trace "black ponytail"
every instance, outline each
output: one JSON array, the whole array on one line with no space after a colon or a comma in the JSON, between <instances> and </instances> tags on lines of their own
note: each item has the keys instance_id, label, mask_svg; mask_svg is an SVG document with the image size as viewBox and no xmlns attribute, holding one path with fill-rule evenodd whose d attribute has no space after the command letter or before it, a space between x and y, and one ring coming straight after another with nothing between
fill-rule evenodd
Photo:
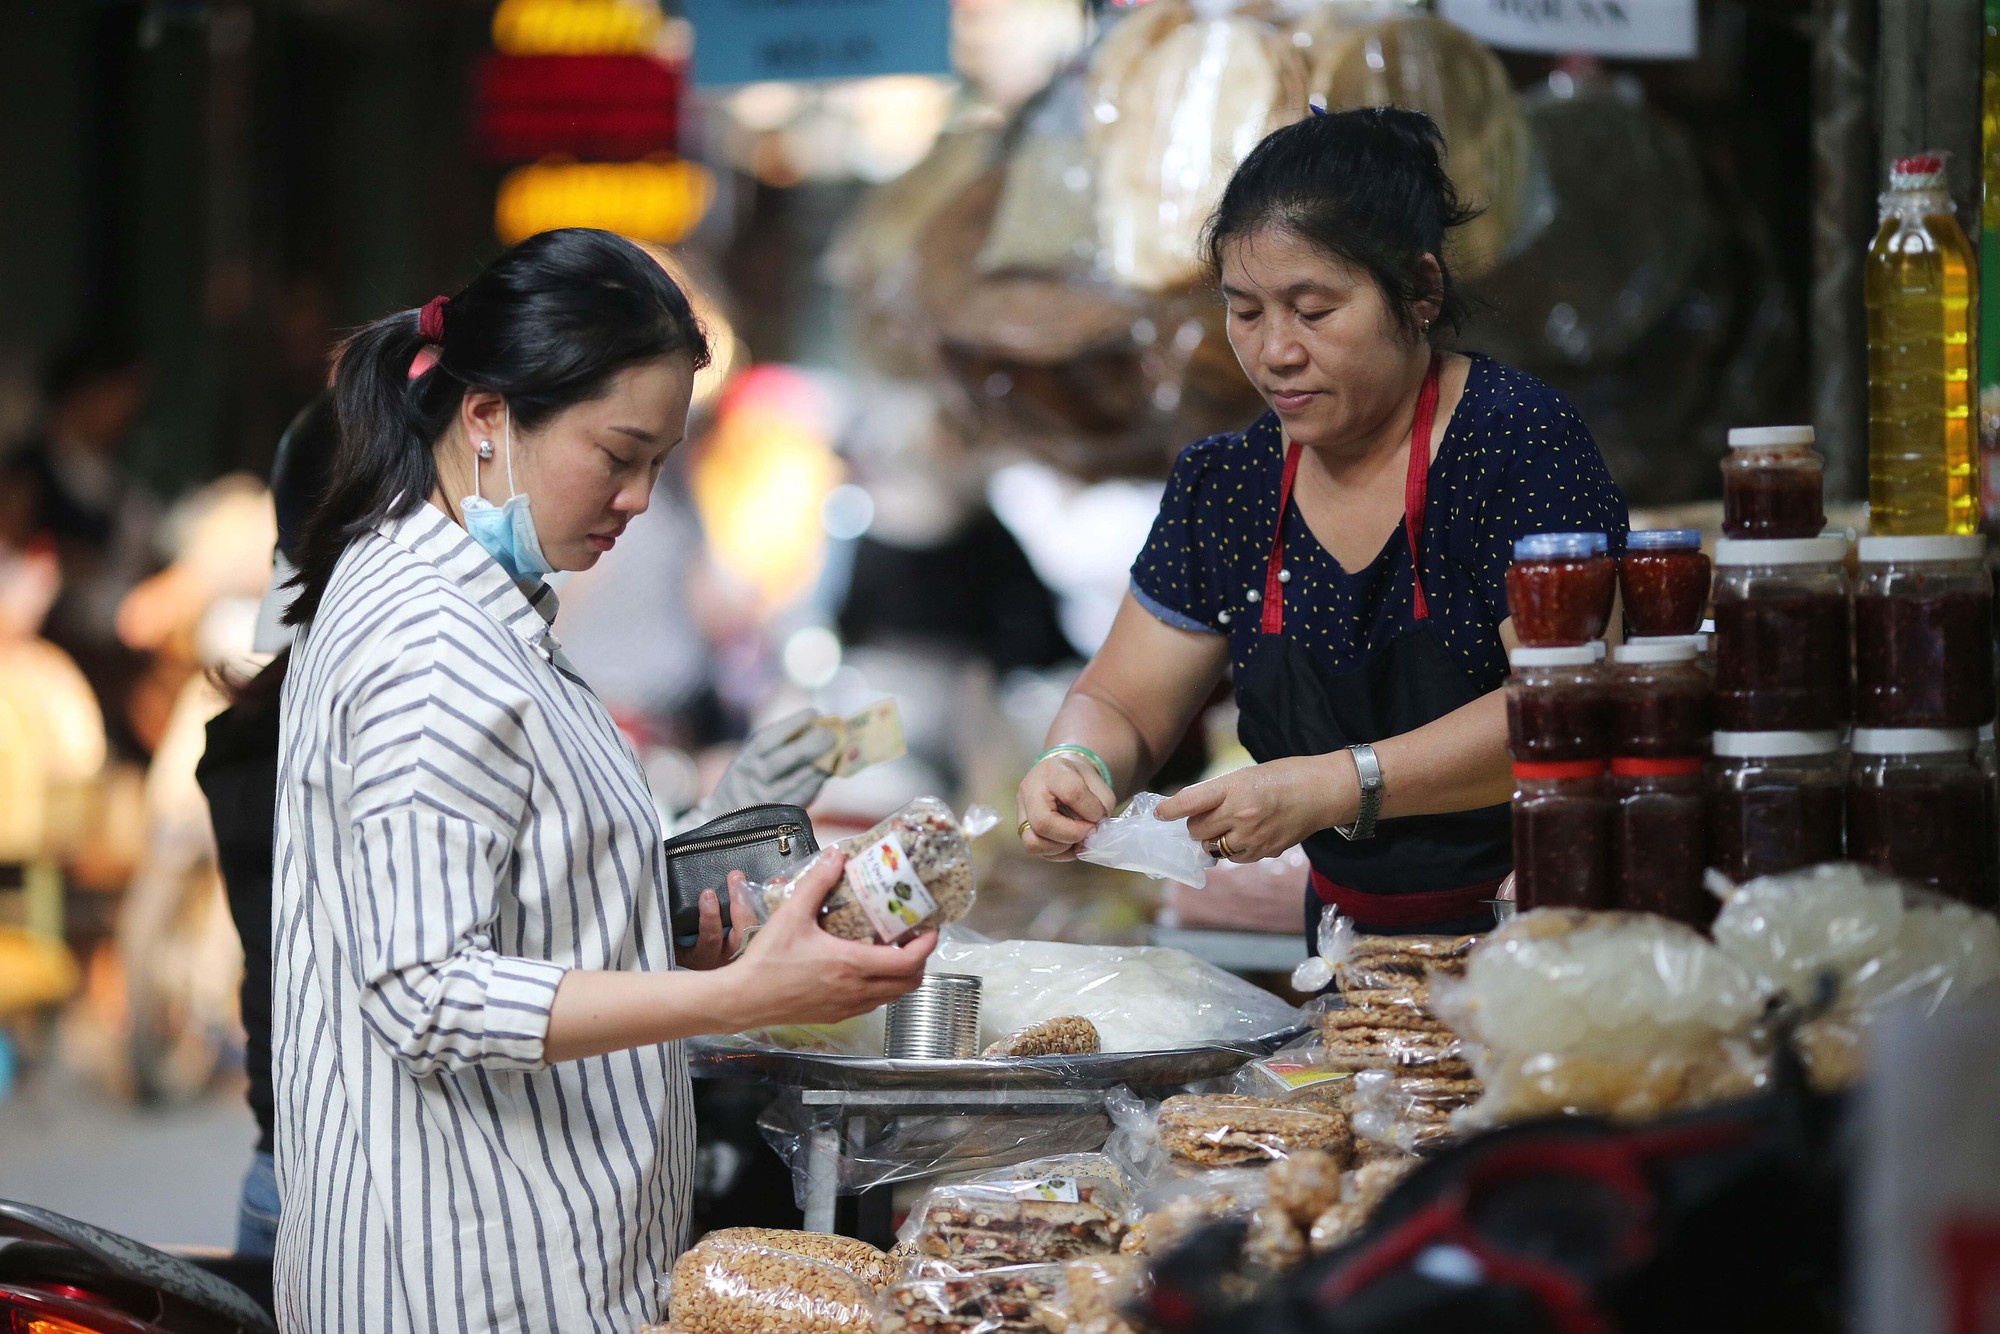
<instances>
[{"instance_id":1,"label":"black ponytail","mask_svg":"<svg viewBox=\"0 0 2000 1334\"><path fill-rule=\"evenodd\" d=\"M1434 121L1421 111L1382 106L1310 115L1267 136L1237 168L1203 234L1203 254L1212 277L1219 279L1225 244L1266 227L1278 227L1303 239L1329 256L1362 269L1378 284L1402 332L1413 339L1425 337L1416 308L1435 296L1442 304L1432 331L1457 330L1467 314L1467 302L1454 281L1444 254L1446 233L1478 216L1478 210L1463 206L1442 164L1445 139ZM1437 259L1443 291L1428 281L1420 263L1426 253Z\"/></svg>"},{"instance_id":2,"label":"black ponytail","mask_svg":"<svg viewBox=\"0 0 2000 1334\"><path fill-rule=\"evenodd\" d=\"M337 561L351 543L383 522L402 518L426 502L439 483L434 446L448 431L468 390L502 394L517 426L531 431L555 414L605 393L613 376L631 366L670 356L687 356L697 370L709 362L708 344L685 295L654 256L635 243L609 232L576 228L539 233L502 254L444 306L436 364L412 379L412 364L426 345L415 308L388 316L354 333L339 349L333 392L340 438L326 493L308 516L299 542L297 593L285 622L300 627L313 620Z\"/></svg>"}]
</instances>

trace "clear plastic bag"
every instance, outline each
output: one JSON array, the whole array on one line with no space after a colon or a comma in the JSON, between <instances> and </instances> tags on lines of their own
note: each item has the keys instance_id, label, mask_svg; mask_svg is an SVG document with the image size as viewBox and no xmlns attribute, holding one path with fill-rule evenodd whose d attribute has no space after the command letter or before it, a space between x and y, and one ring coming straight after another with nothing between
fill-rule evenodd
<instances>
[{"instance_id":1,"label":"clear plastic bag","mask_svg":"<svg viewBox=\"0 0 2000 1334\"><path fill-rule=\"evenodd\" d=\"M950 1276L910 1279L895 1284L882 1294L876 1334L1046 1334L1066 1327L1065 1309L1070 1305L1068 1282L1063 1266L1055 1263L1003 1267Z\"/></svg>"},{"instance_id":2,"label":"clear plastic bag","mask_svg":"<svg viewBox=\"0 0 2000 1334\"><path fill-rule=\"evenodd\" d=\"M834 846L847 857L844 880L829 894L821 910L821 925L831 934L850 940L895 944L964 917L977 897L969 840L990 831L999 819L992 807L972 806L961 822L941 799L921 797L863 834L842 841ZM798 878L820 862L817 856L800 873L753 886L752 902L764 922L789 897Z\"/></svg>"},{"instance_id":3,"label":"clear plastic bag","mask_svg":"<svg viewBox=\"0 0 2000 1334\"><path fill-rule=\"evenodd\" d=\"M1029 1058L1093 1054L1101 1051L1101 1036L1092 1022L1085 1017L1070 1015L1043 1021L1017 1031L987 1046L981 1054L986 1058Z\"/></svg>"},{"instance_id":4,"label":"clear plastic bag","mask_svg":"<svg viewBox=\"0 0 2000 1334\"><path fill-rule=\"evenodd\" d=\"M700 1242L711 1247L751 1246L786 1252L831 1264L852 1274L878 1293L901 1275L899 1260L863 1241L841 1235L798 1230L758 1227L733 1227L708 1232Z\"/></svg>"},{"instance_id":5,"label":"clear plastic bag","mask_svg":"<svg viewBox=\"0 0 2000 1334\"><path fill-rule=\"evenodd\" d=\"M1154 1257L1164 1255L1201 1227L1227 1219L1246 1219L1269 1201L1268 1173L1256 1167L1218 1170L1159 1183L1140 1195L1141 1217L1130 1227L1120 1248L1121 1253Z\"/></svg>"},{"instance_id":6,"label":"clear plastic bag","mask_svg":"<svg viewBox=\"0 0 2000 1334\"><path fill-rule=\"evenodd\" d=\"M1452 1115L1476 1102L1483 1090L1475 1079L1403 1078L1390 1071L1369 1071L1356 1074L1350 1106L1350 1120L1356 1136L1410 1155L1434 1148L1453 1138Z\"/></svg>"},{"instance_id":7,"label":"clear plastic bag","mask_svg":"<svg viewBox=\"0 0 2000 1334\"><path fill-rule=\"evenodd\" d=\"M963 1270L1058 1262L1085 1256L1115 1253L1127 1227L1132 1200L1122 1170L1103 1154L1045 1157L977 1177L935 1186L912 1210L901 1234L915 1254Z\"/></svg>"},{"instance_id":8,"label":"clear plastic bag","mask_svg":"<svg viewBox=\"0 0 2000 1334\"><path fill-rule=\"evenodd\" d=\"M834 1264L789 1252L744 1243L697 1244L677 1260L669 1281L670 1321L683 1334L739 1334L745 1330L785 1330L789 1334L868 1334L874 1327L875 1292L867 1283Z\"/></svg>"},{"instance_id":9,"label":"clear plastic bag","mask_svg":"<svg viewBox=\"0 0 2000 1334\"><path fill-rule=\"evenodd\" d=\"M987 1044L1045 1020L1072 1015L1089 1019L1097 1029L1105 1052L1162 1050L1215 1042L1244 1042L1283 1031L1297 1023L1296 1008L1262 988L1180 950L1160 947L1109 947L1037 941L991 942L946 938L930 964L933 970L982 977L981 1041Z\"/></svg>"},{"instance_id":10,"label":"clear plastic bag","mask_svg":"<svg viewBox=\"0 0 2000 1334\"><path fill-rule=\"evenodd\" d=\"M872 1124L867 1136L838 1135L837 1185L841 1193L850 1194L887 1184L927 1178L946 1173L978 1173L1054 1154L1091 1153L1103 1148L1111 1126L1101 1108L1061 1115L914 1115ZM837 1109L805 1106L795 1091L780 1096L759 1118L759 1131L791 1171L799 1207L805 1207L812 1141L816 1132L834 1132L842 1123Z\"/></svg>"},{"instance_id":11,"label":"clear plastic bag","mask_svg":"<svg viewBox=\"0 0 2000 1334\"><path fill-rule=\"evenodd\" d=\"M1235 1095L1182 1095L1167 1099L1158 1110L1157 1123L1161 1145L1172 1158L1200 1167L1236 1166L1277 1161L1304 1150L1322 1150L1345 1162L1353 1153L1352 1136L1344 1114L1331 1109Z\"/></svg>"},{"instance_id":12,"label":"clear plastic bag","mask_svg":"<svg viewBox=\"0 0 2000 1334\"><path fill-rule=\"evenodd\" d=\"M1238 1095L1345 1111L1354 1072L1329 1069L1322 1062L1324 1047L1316 1032L1269 1056L1248 1062L1232 1076L1229 1091Z\"/></svg>"},{"instance_id":13,"label":"clear plastic bag","mask_svg":"<svg viewBox=\"0 0 2000 1334\"><path fill-rule=\"evenodd\" d=\"M1218 863L1188 831L1188 820L1162 821L1154 813L1165 797L1149 791L1135 796L1124 812L1102 821L1085 837L1078 855L1079 860L1116 869L1138 872L1156 880L1172 880L1196 890L1205 887L1207 870Z\"/></svg>"},{"instance_id":14,"label":"clear plastic bag","mask_svg":"<svg viewBox=\"0 0 2000 1334\"><path fill-rule=\"evenodd\" d=\"M1521 915L1496 932L1472 955L1463 979L1439 979L1432 988L1433 1009L1473 1045L1474 1063L1487 1093L1458 1119L1466 1127L1567 1112L1642 1119L1747 1094L1762 1084L1768 1072L1758 1026L1763 1010L1763 992L1747 969L1690 928L1651 915L1543 909Z\"/></svg>"}]
</instances>

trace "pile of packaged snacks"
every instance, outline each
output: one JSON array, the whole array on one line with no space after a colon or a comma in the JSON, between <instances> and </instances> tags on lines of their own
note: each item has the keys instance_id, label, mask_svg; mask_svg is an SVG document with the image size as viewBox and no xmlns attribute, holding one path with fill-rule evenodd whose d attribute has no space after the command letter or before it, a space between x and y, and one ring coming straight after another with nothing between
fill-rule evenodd
<instances>
[{"instance_id":1,"label":"pile of packaged snacks","mask_svg":"<svg viewBox=\"0 0 2000 1334\"><path fill-rule=\"evenodd\" d=\"M1449 1137L1451 1114L1477 1101L1482 1092L1457 1033L1431 1010L1433 982L1462 978L1479 936L1348 936L1333 969L1346 1007L1324 1009L1317 1022L1323 1050L1314 1058L1326 1068L1353 1072L1356 1078L1343 1090L1355 1133L1371 1143L1410 1153Z\"/></svg>"},{"instance_id":2,"label":"pile of packaged snacks","mask_svg":"<svg viewBox=\"0 0 2000 1334\"><path fill-rule=\"evenodd\" d=\"M936 1261L940 1270L963 1271L1050 1263L1116 1252L1126 1233L1130 1196L1118 1167L1102 1155L1065 1155L1031 1162L932 1188L911 1212L903 1230L903 1244L917 1261Z\"/></svg>"},{"instance_id":3,"label":"pile of packaged snacks","mask_svg":"<svg viewBox=\"0 0 2000 1334\"><path fill-rule=\"evenodd\" d=\"M1157 1125L1160 1143L1174 1160L1202 1168L1233 1166L1279 1161L1306 1150L1322 1150L1344 1161L1352 1157L1353 1141L1345 1116L1335 1109L1239 1095L1185 1095L1169 1098L1158 1108Z\"/></svg>"},{"instance_id":4,"label":"pile of packaged snacks","mask_svg":"<svg viewBox=\"0 0 2000 1334\"><path fill-rule=\"evenodd\" d=\"M1255 1167L1210 1171L1194 1177L1167 1181L1141 1197L1142 1216L1130 1227L1119 1248L1122 1254L1156 1257L1166 1254L1199 1228L1229 1218L1248 1218L1269 1199L1268 1173Z\"/></svg>"},{"instance_id":5,"label":"pile of packaged snacks","mask_svg":"<svg viewBox=\"0 0 2000 1334\"><path fill-rule=\"evenodd\" d=\"M883 1295L875 1334L1048 1334L1067 1325L1068 1286L1062 1265L1042 1264L1001 1267L943 1277L909 1279L892 1285Z\"/></svg>"}]
</instances>

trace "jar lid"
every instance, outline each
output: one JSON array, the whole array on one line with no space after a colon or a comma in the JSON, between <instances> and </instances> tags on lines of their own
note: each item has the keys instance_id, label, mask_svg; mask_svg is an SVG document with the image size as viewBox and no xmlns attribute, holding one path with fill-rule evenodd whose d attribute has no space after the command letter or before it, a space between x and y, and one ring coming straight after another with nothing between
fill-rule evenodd
<instances>
[{"instance_id":1,"label":"jar lid","mask_svg":"<svg viewBox=\"0 0 2000 1334\"><path fill-rule=\"evenodd\" d=\"M1937 190L1946 188L1947 154L1940 150L1902 157L1893 159L1890 174L1890 189L1899 191L1922 190Z\"/></svg>"},{"instance_id":2,"label":"jar lid","mask_svg":"<svg viewBox=\"0 0 2000 1334\"><path fill-rule=\"evenodd\" d=\"M1799 539L1719 539L1714 562L1719 567L1740 567L1772 565L1836 564L1844 560L1848 543L1838 535Z\"/></svg>"},{"instance_id":3,"label":"jar lid","mask_svg":"<svg viewBox=\"0 0 2000 1334\"><path fill-rule=\"evenodd\" d=\"M1699 657L1708 650L1710 637L1706 632L1686 635L1664 636L1634 636L1627 639L1624 645L1633 647L1674 646L1685 647L1693 657Z\"/></svg>"},{"instance_id":4,"label":"jar lid","mask_svg":"<svg viewBox=\"0 0 2000 1334\"><path fill-rule=\"evenodd\" d=\"M1699 549L1702 535L1699 529L1634 530L1629 536L1627 546L1630 551Z\"/></svg>"},{"instance_id":5,"label":"jar lid","mask_svg":"<svg viewBox=\"0 0 2000 1334\"><path fill-rule=\"evenodd\" d=\"M1861 537L1858 544L1858 559L1865 563L1971 561L1984 559L1987 544L1984 535L1880 536Z\"/></svg>"},{"instance_id":6,"label":"jar lid","mask_svg":"<svg viewBox=\"0 0 2000 1334\"><path fill-rule=\"evenodd\" d=\"M1580 559L1608 553L1608 538L1602 532L1535 533L1521 537L1514 544L1513 556L1516 560L1549 559Z\"/></svg>"},{"instance_id":7,"label":"jar lid","mask_svg":"<svg viewBox=\"0 0 2000 1334\"><path fill-rule=\"evenodd\" d=\"M1715 755L1730 757L1775 757L1829 754L1839 752L1843 734L1838 730L1822 731L1718 731L1713 734L1712 748Z\"/></svg>"},{"instance_id":8,"label":"jar lid","mask_svg":"<svg viewBox=\"0 0 2000 1334\"><path fill-rule=\"evenodd\" d=\"M1809 425L1733 428L1728 433L1728 443L1731 449L1758 449L1809 446L1815 443L1815 430Z\"/></svg>"},{"instance_id":9,"label":"jar lid","mask_svg":"<svg viewBox=\"0 0 2000 1334\"><path fill-rule=\"evenodd\" d=\"M1582 645L1549 647L1524 647L1513 650L1509 655L1510 665L1516 669L1527 667L1592 666L1602 659L1601 641L1593 641Z\"/></svg>"},{"instance_id":10,"label":"jar lid","mask_svg":"<svg viewBox=\"0 0 2000 1334\"><path fill-rule=\"evenodd\" d=\"M1605 640L1599 639L1590 641L1586 646L1592 651L1593 661L1601 663L1608 658L1608 648Z\"/></svg>"},{"instance_id":11,"label":"jar lid","mask_svg":"<svg viewBox=\"0 0 2000 1334\"><path fill-rule=\"evenodd\" d=\"M1649 641L1629 641L1612 650L1612 660L1619 664L1646 664L1692 662L1698 657L1697 647L1689 641L1694 637L1658 637Z\"/></svg>"},{"instance_id":12,"label":"jar lid","mask_svg":"<svg viewBox=\"0 0 2000 1334\"><path fill-rule=\"evenodd\" d=\"M1882 755L1927 754L1956 752L1969 753L1977 746L1977 731L1973 728L1854 728L1852 748L1856 754Z\"/></svg>"}]
</instances>

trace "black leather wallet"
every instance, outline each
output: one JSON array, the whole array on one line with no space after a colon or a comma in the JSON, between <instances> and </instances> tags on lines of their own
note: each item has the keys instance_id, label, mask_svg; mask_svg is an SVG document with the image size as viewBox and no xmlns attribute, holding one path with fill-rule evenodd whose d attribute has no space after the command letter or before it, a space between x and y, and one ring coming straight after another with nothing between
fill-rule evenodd
<instances>
[{"instance_id":1,"label":"black leather wallet","mask_svg":"<svg viewBox=\"0 0 2000 1334\"><path fill-rule=\"evenodd\" d=\"M742 871L753 885L800 871L819 848L806 810L793 805L765 804L734 811L667 840L663 847L673 931L683 942L699 936L699 897L704 888L717 891L723 926L726 931L731 925L726 879L730 871Z\"/></svg>"}]
</instances>

